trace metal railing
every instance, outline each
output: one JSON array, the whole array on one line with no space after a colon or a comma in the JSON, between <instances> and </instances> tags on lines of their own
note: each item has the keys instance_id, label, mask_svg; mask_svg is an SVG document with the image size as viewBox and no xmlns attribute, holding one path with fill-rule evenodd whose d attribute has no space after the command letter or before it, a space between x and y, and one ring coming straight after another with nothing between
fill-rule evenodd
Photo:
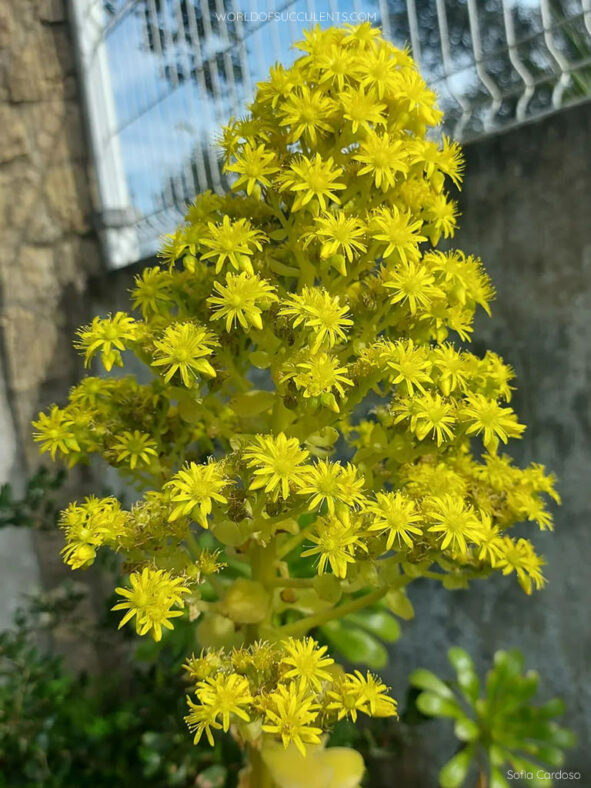
<instances>
[{"instance_id":1,"label":"metal railing","mask_svg":"<svg viewBox=\"0 0 591 788\"><path fill-rule=\"evenodd\" d=\"M317 23L324 26L367 21L382 27L385 36L401 46L408 42L427 82L438 92L448 134L465 141L523 122L591 95L591 0L322 0L178 0L70 0L82 75L102 210L103 235L109 264L118 267L155 253L160 234L171 230L195 194L208 188L222 192L224 185L214 141L221 125L231 117L242 115L255 87L276 61L288 62L297 56L290 45L302 37L303 30Z\"/></svg>"}]
</instances>

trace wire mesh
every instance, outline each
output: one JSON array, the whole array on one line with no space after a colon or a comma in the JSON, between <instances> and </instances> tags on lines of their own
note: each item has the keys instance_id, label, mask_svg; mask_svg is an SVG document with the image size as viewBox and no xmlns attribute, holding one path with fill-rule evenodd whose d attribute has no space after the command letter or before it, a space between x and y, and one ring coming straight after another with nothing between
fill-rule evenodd
<instances>
[{"instance_id":1,"label":"wire mesh","mask_svg":"<svg viewBox=\"0 0 591 788\"><path fill-rule=\"evenodd\" d=\"M297 56L291 46L309 26L367 22L381 26L385 36L399 45L409 44L427 82L438 92L445 115L444 132L464 141L502 130L591 95L591 0L321 0L118 0L73 0L83 75L91 123L95 164L107 171L102 180L119 179L116 206L113 202L113 186L101 188L105 226L113 215L135 233L135 242L112 263L117 266L154 253L161 235L175 225L195 194L208 188L221 193L226 187L214 143L221 124L244 113L255 87L277 60L287 64ZM115 114L108 124L96 109L97 91L107 92Z\"/></svg>"}]
</instances>

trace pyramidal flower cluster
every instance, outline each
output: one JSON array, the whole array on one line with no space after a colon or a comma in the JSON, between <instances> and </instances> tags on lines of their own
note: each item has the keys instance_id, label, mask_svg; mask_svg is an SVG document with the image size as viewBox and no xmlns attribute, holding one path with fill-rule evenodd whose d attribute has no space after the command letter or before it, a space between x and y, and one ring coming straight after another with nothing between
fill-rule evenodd
<instances>
[{"instance_id":1,"label":"pyramidal flower cluster","mask_svg":"<svg viewBox=\"0 0 591 788\"><path fill-rule=\"evenodd\" d=\"M302 747L318 738L340 714L393 712L395 707L361 674L338 679L324 672L319 651L312 651L318 670L303 684L290 674L307 633L330 622L401 603L407 585L420 576L454 589L495 572L514 576L527 593L544 585L543 561L527 537L515 535L514 526L553 528L547 500L559 498L543 466L516 467L503 448L525 430L511 406L513 371L494 351L479 355L469 350L476 310L488 310L494 291L480 260L450 246L459 215L452 194L462 183L463 159L458 144L435 132L443 116L408 52L385 41L375 27L311 30L297 47L302 54L289 69L277 64L259 88L246 116L231 121L219 138L229 193L198 195L181 226L164 241L159 264L138 274L132 294L132 312L98 317L79 331L77 344L88 366L123 367L132 355L146 367L141 383L134 375L87 376L72 390L66 407L53 406L34 423L42 450L76 465L97 454L137 486L144 496L126 511L112 498L74 503L62 514L66 560L75 570L90 565L101 546L121 553L130 574L118 606L141 634L157 638L188 608L203 646L260 643L248 651L213 652L200 658L188 721L198 737L259 720L258 735ZM273 665L252 674L253 661L272 659Z\"/></svg>"}]
</instances>

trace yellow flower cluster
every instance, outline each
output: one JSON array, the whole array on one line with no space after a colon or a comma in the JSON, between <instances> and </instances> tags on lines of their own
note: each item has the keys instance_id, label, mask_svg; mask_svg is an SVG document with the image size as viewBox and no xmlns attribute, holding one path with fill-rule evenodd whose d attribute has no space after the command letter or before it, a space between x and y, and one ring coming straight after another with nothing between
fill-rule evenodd
<instances>
[{"instance_id":1,"label":"yellow flower cluster","mask_svg":"<svg viewBox=\"0 0 591 788\"><path fill-rule=\"evenodd\" d=\"M494 291L480 260L455 249L437 250L440 239L452 239L459 215L452 194L462 183L463 161L459 145L435 133L442 115L407 51L395 48L368 24L308 32L292 67L275 66L259 88L246 116L231 121L219 138L230 192L197 196L180 227L164 241L159 263L138 275L131 297L135 316L120 312L81 328L77 342L88 366L101 362L107 372L130 356L145 367L142 377L87 376L71 391L68 403L40 415L34 427L41 449L74 465L98 454L144 494L127 512L110 498L71 505L62 516L66 559L73 568L89 566L101 545L121 552L131 572L130 588L121 590L126 621L135 616L137 632L158 637L182 611L185 598L201 644L215 648L263 639L284 644L207 655L190 663L197 685L189 721L199 737L235 723L301 746L318 739L328 718L390 709L378 681L355 673L344 678L323 669L302 682L298 646L284 638L370 611L409 610L404 588L420 576L454 589L495 572L514 575L527 593L544 585L543 562L529 540L511 530L519 522L552 529L549 499L559 500L552 479L539 464L519 469L501 449L525 430L511 407L514 371L491 351L479 356L468 349L477 308L488 312ZM307 640L306 665L326 658ZM256 668L268 655L274 664Z\"/></svg>"},{"instance_id":2,"label":"yellow flower cluster","mask_svg":"<svg viewBox=\"0 0 591 788\"><path fill-rule=\"evenodd\" d=\"M198 657L192 656L184 666L189 678L194 684L194 698L187 696L190 711L185 718L197 744L204 734L213 747L214 741L213 731L228 731L231 724L236 724L243 738L250 740L261 732L279 740L286 748L292 743L305 755L307 745L320 744L322 734L331 730L336 721L348 717L355 721L358 714L386 717L397 715L397 703L388 694L388 688L371 673L345 673L334 665L334 660L326 655L327 648L310 638L290 639L275 643L257 642L248 647L236 648L231 652L217 651L204 652Z\"/></svg>"},{"instance_id":3,"label":"yellow flower cluster","mask_svg":"<svg viewBox=\"0 0 591 788\"><path fill-rule=\"evenodd\" d=\"M120 623L120 627L135 617L136 621L136 632L143 636L152 630L154 640L159 641L162 637L162 627L173 629L170 619L182 615L182 610L172 609L176 605L184 607L183 595L189 593L189 589L183 586L180 578L174 578L166 572L145 567L141 573L131 573L130 578L131 589L121 588L115 589L118 594L123 597L124 601L118 603L111 609L127 611Z\"/></svg>"}]
</instances>

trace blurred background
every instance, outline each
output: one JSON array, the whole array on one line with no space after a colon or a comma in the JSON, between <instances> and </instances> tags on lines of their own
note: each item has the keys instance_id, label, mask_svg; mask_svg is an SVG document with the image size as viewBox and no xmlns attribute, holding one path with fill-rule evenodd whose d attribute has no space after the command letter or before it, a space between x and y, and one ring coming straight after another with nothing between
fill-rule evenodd
<instances>
[{"instance_id":1,"label":"blurred background","mask_svg":"<svg viewBox=\"0 0 591 788\"><path fill-rule=\"evenodd\" d=\"M557 474L564 503L556 512L556 534L540 533L535 543L547 559L548 588L528 598L509 580L494 576L484 583L446 594L426 583L412 592L416 618L404 624L385 673L396 697L405 697L407 675L417 664L445 674L445 651L453 643L468 649L482 669L498 648L520 647L528 665L541 671L544 696L562 695L568 705L564 722L578 734L579 746L568 753L566 768L582 771L582 784L591 785L589 654L591 650L589 615L591 435L591 0L244 0L3 0L0 6L0 355L0 482L9 483L0 496L0 630L14 628L14 615L26 595L43 591L45 601L36 611L49 626L47 641L54 653L66 655L70 670L93 673L119 666L125 654L98 633L104 605L100 570L88 572L64 593L69 577L60 560L61 538L52 527L52 503L116 483L96 466L66 474L65 479L38 475L40 460L31 439L30 419L53 402L61 403L82 370L71 344L74 329L93 315L122 308L135 274L153 260L161 235L172 230L197 192L225 189L214 143L221 123L243 114L255 87L277 60L288 64L297 54L290 48L306 28L369 21L399 46L407 43L446 113L444 131L464 143L467 165L457 246L482 257L498 291L492 319L479 319L473 349L498 351L517 371L516 411L529 428L513 451L518 462L538 461ZM413 764L401 785L435 786L437 769L450 755L444 726L411 743L405 756ZM81 619L98 623L92 637L55 622L47 594L67 597Z\"/></svg>"}]
</instances>

